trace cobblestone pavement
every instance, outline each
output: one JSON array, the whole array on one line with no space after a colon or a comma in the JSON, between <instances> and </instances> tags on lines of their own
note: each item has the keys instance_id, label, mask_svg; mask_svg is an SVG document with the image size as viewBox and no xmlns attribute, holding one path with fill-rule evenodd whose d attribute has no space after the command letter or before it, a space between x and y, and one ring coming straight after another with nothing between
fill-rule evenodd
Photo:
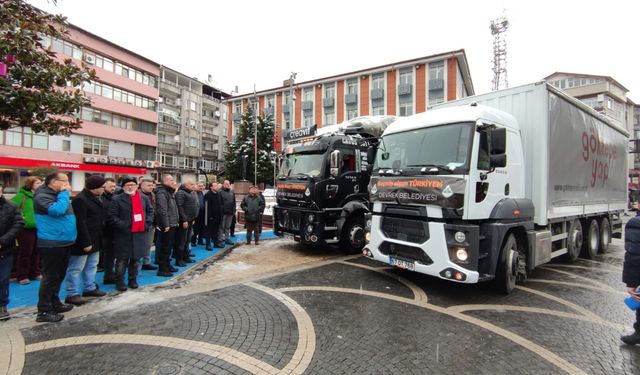
<instances>
[{"instance_id":1,"label":"cobblestone pavement","mask_svg":"<svg viewBox=\"0 0 640 375\"><path fill-rule=\"evenodd\" d=\"M490 284L461 285L397 269L359 257L329 254L305 264L247 278L240 270L266 262L287 264L287 254L315 256L314 250L296 248L278 239L256 247L239 247L230 256L189 283L174 286L172 291L152 290L129 293L113 297L107 309L98 304L57 324L34 324L32 316L20 317L0 326L0 374L5 367L12 374L278 374L282 373L311 374L445 374L640 374L640 348L621 345L619 336L631 327L633 315L624 305L625 289L620 280L623 253L621 240L615 240L607 254L569 264L559 260L541 267L513 293L506 296L495 293ZM219 279L222 271L238 273L231 283L207 282Z\"/></svg>"}]
</instances>

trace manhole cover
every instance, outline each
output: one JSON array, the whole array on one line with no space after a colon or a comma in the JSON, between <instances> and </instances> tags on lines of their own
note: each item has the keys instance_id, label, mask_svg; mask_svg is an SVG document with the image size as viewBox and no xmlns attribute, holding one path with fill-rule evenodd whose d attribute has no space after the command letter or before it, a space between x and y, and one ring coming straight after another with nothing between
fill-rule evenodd
<instances>
[{"instance_id":1,"label":"manhole cover","mask_svg":"<svg viewBox=\"0 0 640 375\"><path fill-rule=\"evenodd\" d=\"M181 368L179 365L175 364L165 364L167 365L162 365L157 369L156 374L161 375L171 375L178 374L181 372Z\"/></svg>"}]
</instances>

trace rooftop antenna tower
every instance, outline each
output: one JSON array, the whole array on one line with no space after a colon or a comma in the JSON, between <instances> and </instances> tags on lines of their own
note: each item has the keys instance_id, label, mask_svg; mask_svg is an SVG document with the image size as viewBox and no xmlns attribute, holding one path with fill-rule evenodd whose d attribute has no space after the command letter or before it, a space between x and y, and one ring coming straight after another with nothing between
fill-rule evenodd
<instances>
[{"instance_id":1,"label":"rooftop antenna tower","mask_svg":"<svg viewBox=\"0 0 640 375\"><path fill-rule=\"evenodd\" d=\"M507 67L507 57L506 32L509 26L509 22L504 14L503 16L490 22L490 27L491 33L494 37L493 48L493 65L492 69L493 73L492 86L492 92L504 88L508 88Z\"/></svg>"}]
</instances>

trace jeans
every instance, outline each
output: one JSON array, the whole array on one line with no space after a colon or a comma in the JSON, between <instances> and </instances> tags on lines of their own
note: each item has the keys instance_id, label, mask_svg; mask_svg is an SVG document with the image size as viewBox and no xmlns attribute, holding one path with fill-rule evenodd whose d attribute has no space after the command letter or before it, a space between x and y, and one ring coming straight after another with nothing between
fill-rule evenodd
<instances>
[{"instance_id":1,"label":"jeans","mask_svg":"<svg viewBox=\"0 0 640 375\"><path fill-rule=\"evenodd\" d=\"M38 248L41 260L41 266L42 278L39 289L38 312L49 312L53 311L55 306L62 305L59 297L59 293L61 285L64 279L71 249L72 246L50 248L42 247Z\"/></svg>"},{"instance_id":2,"label":"jeans","mask_svg":"<svg viewBox=\"0 0 640 375\"><path fill-rule=\"evenodd\" d=\"M8 305L9 301L9 283L10 275L13 264L13 258L11 254L7 254L5 255L0 255L0 307L4 307Z\"/></svg>"},{"instance_id":3,"label":"jeans","mask_svg":"<svg viewBox=\"0 0 640 375\"><path fill-rule=\"evenodd\" d=\"M39 257L36 246L36 229L23 229L17 238L18 244L17 271L17 280L34 279L41 274L39 264Z\"/></svg>"},{"instance_id":4,"label":"jeans","mask_svg":"<svg viewBox=\"0 0 640 375\"><path fill-rule=\"evenodd\" d=\"M234 216L234 214L224 214L223 216L223 220L219 230L219 240L223 242L229 240L230 240L230 230Z\"/></svg>"},{"instance_id":5,"label":"jeans","mask_svg":"<svg viewBox=\"0 0 640 375\"><path fill-rule=\"evenodd\" d=\"M147 240L148 242L147 247L145 253L142 258L142 263L145 265L150 265L151 261L150 257L151 247L154 243L155 229L156 228L152 227L147 231L147 236L148 236Z\"/></svg>"},{"instance_id":6,"label":"jeans","mask_svg":"<svg viewBox=\"0 0 640 375\"><path fill-rule=\"evenodd\" d=\"M90 292L96 289L95 279L99 257L98 251L90 254L78 256L74 255L70 256L68 267L66 273L66 287L67 297L70 297L83 294L81 292Z\"/></svg>"}]
</instances>

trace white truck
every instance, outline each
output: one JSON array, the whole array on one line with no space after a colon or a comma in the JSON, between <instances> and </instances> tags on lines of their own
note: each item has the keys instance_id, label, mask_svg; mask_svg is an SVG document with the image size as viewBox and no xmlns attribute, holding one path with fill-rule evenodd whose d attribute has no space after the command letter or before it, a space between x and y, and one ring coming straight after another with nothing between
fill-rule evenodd
<instances>
[{"instance_id":1,"label":"white truck","mask_svg":"<svg viewBox=\"0 0 640 375\"><path fill-rule=\"evenodd\" d=\"M620 217L627 205L627 157L628 133L586 105L544 82L539 82L446 103L420 114L398 119L384 131L377 150L369 149L369 160L375 157L369 189L373 210L365 219L367 244L363 249L364 256L398 267L462 283L475 283L492 279L504 293L512 292L517 279L524 279L535 267L563 254L573 261L581 254L588 258L606 250L612 237L621 237L622 225Z\"/></svg>"}]
</instances>

